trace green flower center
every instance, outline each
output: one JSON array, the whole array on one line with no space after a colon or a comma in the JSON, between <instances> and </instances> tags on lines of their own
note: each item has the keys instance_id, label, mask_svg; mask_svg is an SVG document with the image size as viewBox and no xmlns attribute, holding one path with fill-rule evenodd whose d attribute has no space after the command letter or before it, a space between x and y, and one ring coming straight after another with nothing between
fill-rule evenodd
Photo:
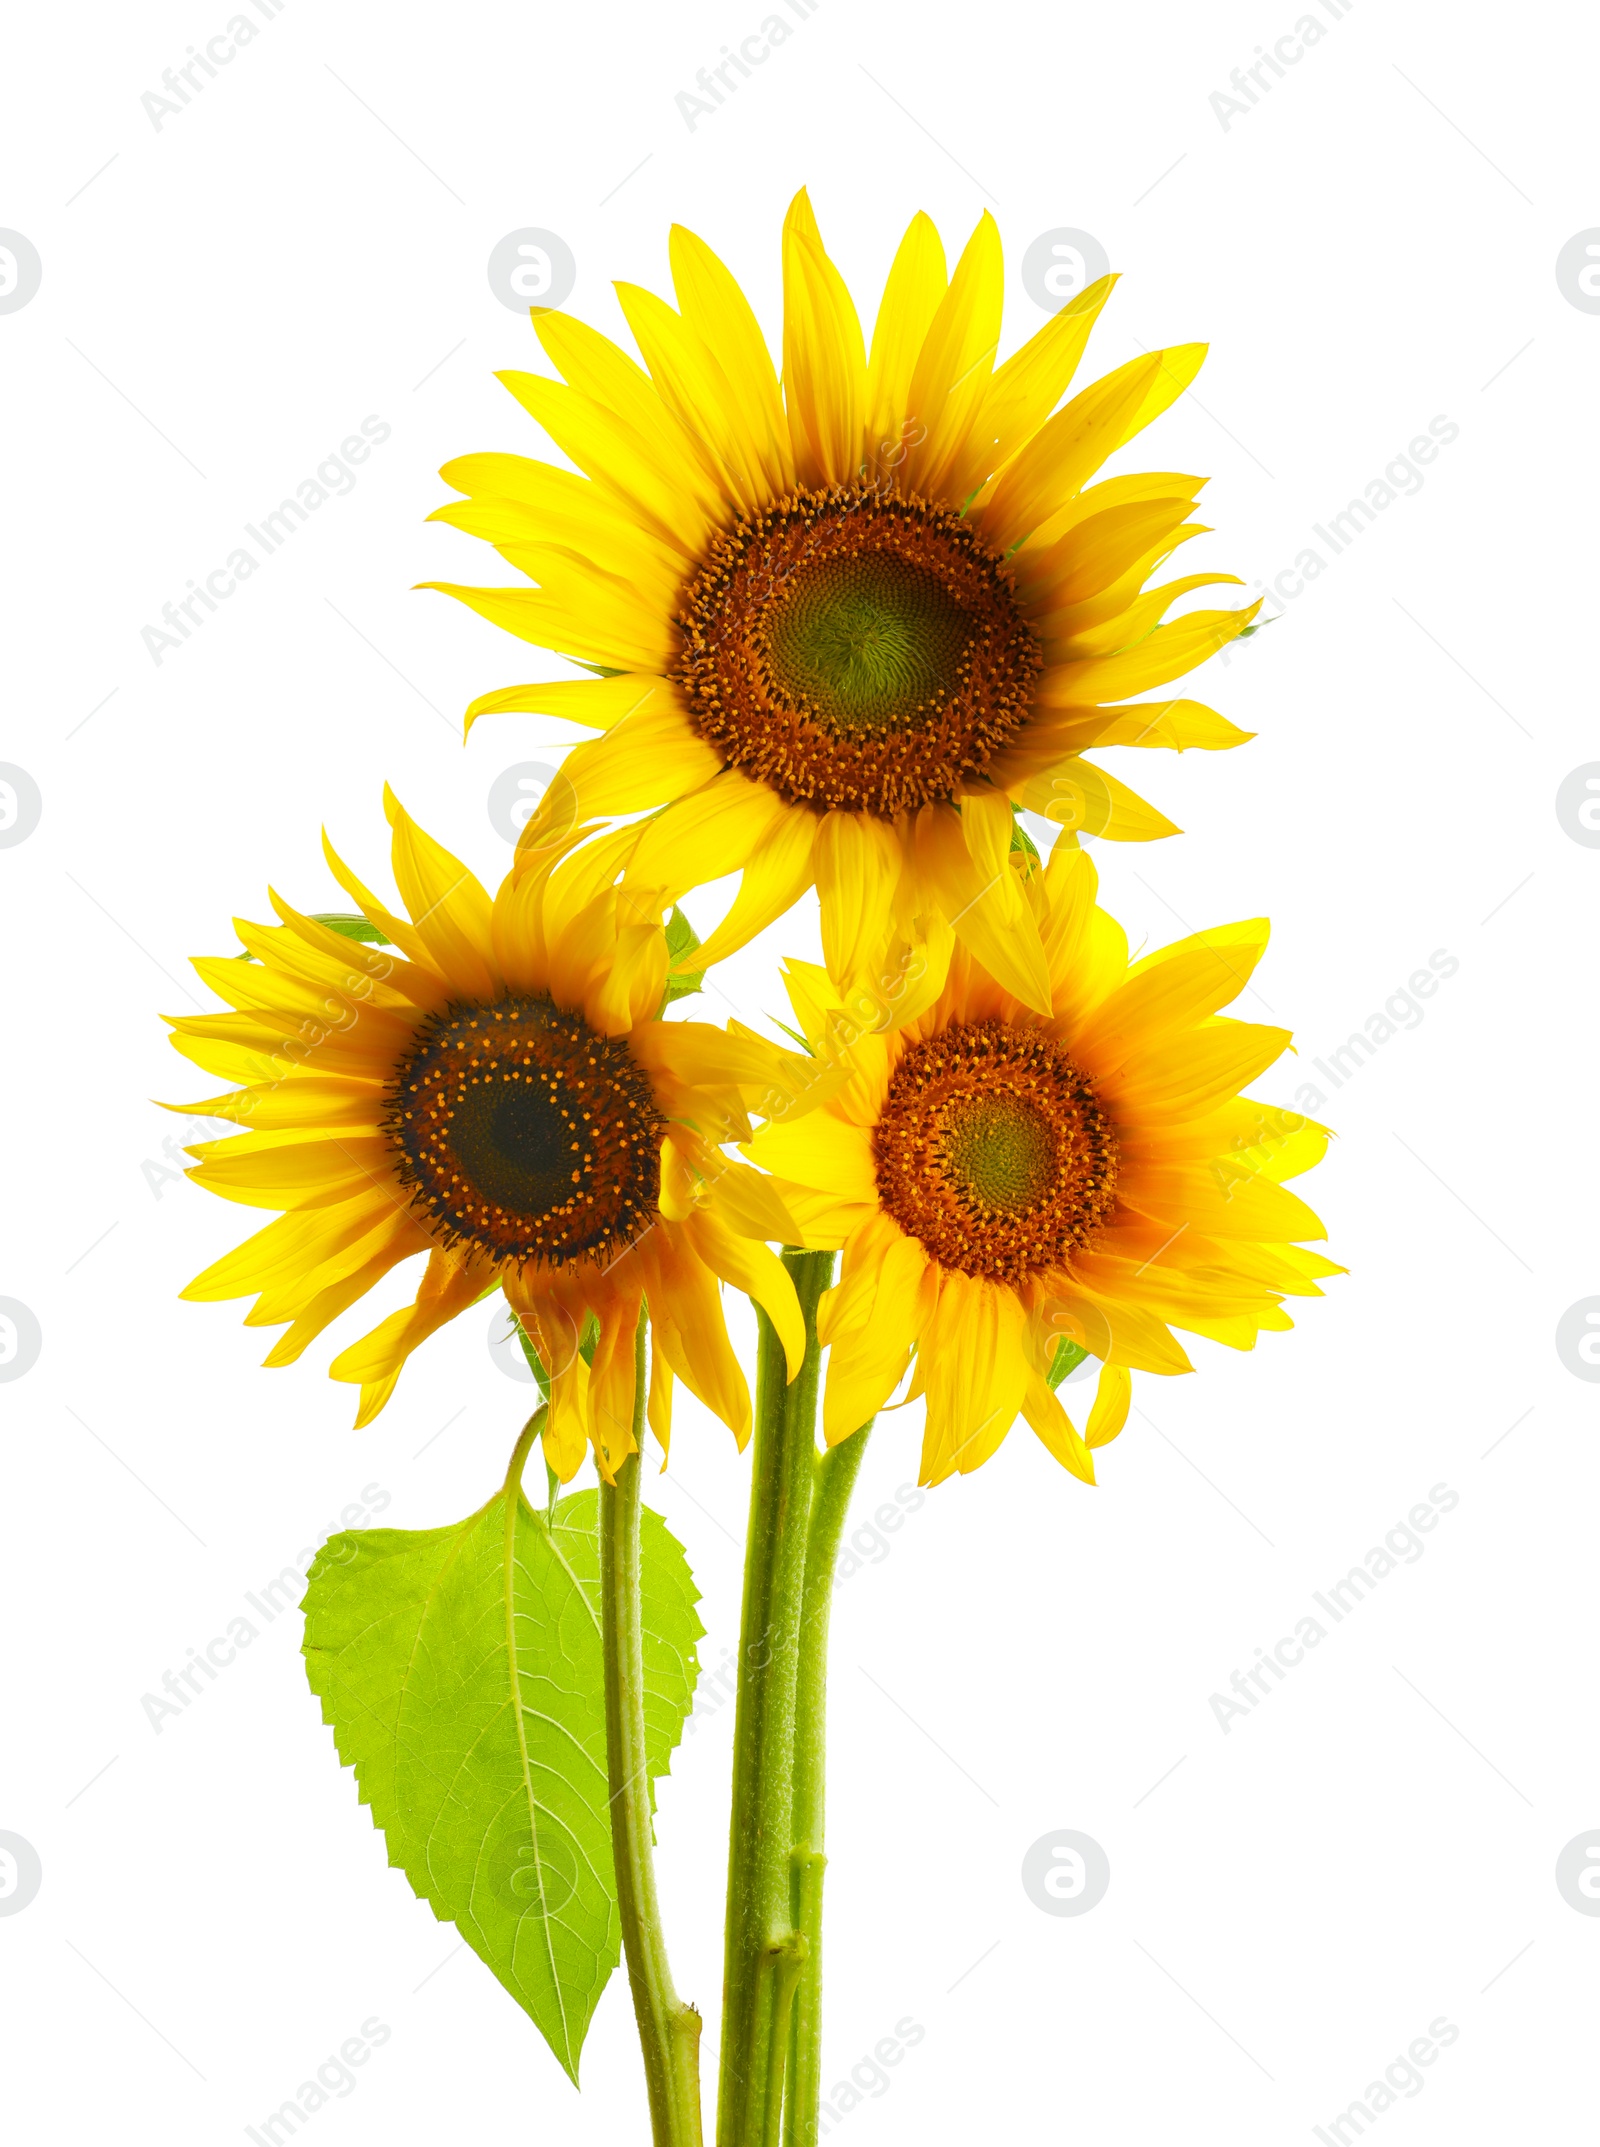
<instances>
[{"instance_id":1,"label":"green flower center","mask_svg":"<svg viewBox=\"0 0 1600 2147\"><path fill-rule=\"evenodd\" d=\"M789 699L809 704L823 723L845 729L880 727L921 718L959 687L968 659L973 621L933 574L888 552L842 556L799 569L766 621L766 651L771 680Z\"/></svg>"},{"instance_id":2,"label":"green flower center","mask_svg":"<svg viewBox=\"0 0 1600 2147\"><path fill-rule=\"evenodd\" d=\"M964 1187L979 1207L1014 1216L1029 1211L1051 1184L1056 1156L1056 1138L1043 1112L1023 1096L1014 1094L991 1098L969 1096L956 1099L946 1113L940 1147L942 1164L951 1181Z\"/></svg>"},{"instance_id":3,"label":"green flower center","mask_svg":"<svg viewBox=\"0 0 1600 2147\"><path fill-rule=\"evenodd\" d=\"M1089 1079L1050 1032L1033 1024L963 1020L906 1047L889 1080L873 1138L877 1192L884 1210L942 1266L1018 1288L1033 1276L1060 1269L1115 1213L1118 1151L1114 1127Z\"/></svg>"},{"instance_id":4,"label":"green flower center","mask_svg":"<svg viewBox=\"0 0 1600 2147\"><path fill-rule=\"evenodd\" d=\"M796 491L717 536L684 591L677 619L680 649L672 670L693 727L732 766L793 804L893 818L957 797L1011 745L1027 721L1043 660L1040 643L1020 610L1010 569L954 510L860 485Z\"/></svg>"}]
</instances>

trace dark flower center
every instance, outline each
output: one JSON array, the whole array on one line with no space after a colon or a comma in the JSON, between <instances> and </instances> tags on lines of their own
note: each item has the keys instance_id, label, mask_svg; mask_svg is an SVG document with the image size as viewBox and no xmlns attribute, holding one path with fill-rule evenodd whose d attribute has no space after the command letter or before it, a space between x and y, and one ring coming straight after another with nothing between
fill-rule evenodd
<instances>
[{"instance_id":1,"label":"dark flower center","mask_svg":"<svg viewBox=\"0 0 1600 2147\"><path fill-rule=\"evenodd\" d=\"M599 1036L580 1017L540 998L507 998L490 1004L454 1003L422 1022L391 1086L387 1129L400 1157L400 1174L436 1235L447 1243L470 1243L497 1260L565 1266L583 1258L609 1261L637 1239L657 1216L660 1146L666 1129L647 1076L623 1040Z\"/></svg>"}]
</instances>

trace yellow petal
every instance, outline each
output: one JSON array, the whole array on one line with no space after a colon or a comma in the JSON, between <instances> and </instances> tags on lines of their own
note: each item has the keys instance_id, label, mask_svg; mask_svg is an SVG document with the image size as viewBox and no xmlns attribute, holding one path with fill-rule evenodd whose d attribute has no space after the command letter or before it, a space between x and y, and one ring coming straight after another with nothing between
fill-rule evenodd
<instances>
[{"instance_id":1,"label":"yellow petal","mask_svg":"<svg viewBox=\"0 0 1600 2147\"><path fill-rule=\"evenodd\" d=\"M1198 611L1155 629L1136 647L1119 654L1055 664L1036 690L1036 703L1041 707L1117 700L1168 683L1199 664L1238 636L1260 610L1260 601L1236 611Z\"/></svg>"},{"instance_id":2,"label":"yellow petal","mask_svg":"<svg viewBox=\"0 0 1600 2147\"><path fill-rule=\"evenodd\" d=\"M797 1376L804 1358L806 1345L805 1326L791 1277L781 1262L764 1243L736 1235L713 1213L703 1207L688 1218L683 1227L685 1236L708 1267L725 1282L743 1291L763 1310L776 1331L784 1351L789 1381Z\"/></svg>"},{"instance_id":3,"label":"yellow petal","mask_svg":"<svg viewBox=\"0 0 1600 2147\"><path fill-rule=\"evenodd\" d=\"M828 485L857 482L861 465L866 366L859 319L845 283L824 249L808 197L803 188L790 205L783 232L784 310L784 384L796 470L802 483Z\"/></svg>"},{"instance_id":4,"label":"yellow petal","mask_svg":"<svg viewBox=\"0 0 1600 2147\"><path fill-rule=\"evenodd\" d=\"M770 1122L760 1128L745 1149L752 1162L777 1178L791 1180L851 1201L875 1201L876 1179L870 1130L825 1112L815 1112L794 1121Z\"/></svg>"},{"instance_id":5,"label":"yellow petal","mask_svg":"<svg viewBox=\"0 0 1600 2147\"><path fill-rule=\"evenodd\" d=\"M778 818L745 867L735 899L723 919L689 959L698 968L725 959L790 910L815 881L814 847L819 821L807 812L791 811Z\"/></svg>"},{"instance_id":6,"label":"yellow petal","mask_svg":"<svg viewBox=\"0 0 1600 2147\"><path fill-rule=\"evenodd\" d=\"M559 681L502 688L479 697L469 705L464 717L467 733L483 714L507 712L541 713L605 732L634 712L649 706L654 698L671 690L664 679L651 673L620 672L614 677Z\"/></svg>"},{"instance_id":7,"label":"yellow petal","mask_svg":"<svg viewBox=\"0 0 1600 2147\"><path fill-rule=\"evenodd\" d=\"M1138 841L1160 839L1179 831L1173 823L1153 806L1096 764L1074 756L1053 775L1030 777L1012 792L1025 808L1037 812L1067 833L1097 835L1109 840Z\"/></svg>"},{"instance_id":8,"label":"yellow petal","mask_svg":"<svg viewBox=\"0 0 1600 2147\"><path fill-rule=\"evenodd\" d=\"M1006 469L983 507L975 515L987 542L996 550L1007 553L1041 526L1124 443L1161 370L1159 353L1134 360L1084 391L1048 421Z\"/></svg>"},{"instance_id":9,"label":"yellow petal","mask_svg":"<svg viewBox=\"0 0 1600 2147\"><path fill-rule=\"evenodd\" d=\"M814 863L821 913L821 931L826 965L843 991L848 992L871 962L888 933L890 910L901 869L902 845L894 826L870 814L835 811L824 814L816 824Z\"/></svg>"},{"instance_id":10,"label":"yellow petal","mask_svg":"<svg viewBox=\"0 0 1600 2147\"><path fill-rule=\"evenodd\" d=\"M1118 278L1107 274L1076 295L990 378L966 459L958 459L949 479L952 496L964 499L994 471L1001 469L1026 443L1051 414L1075 373L1090 333Z\"/></svg>"},{"instance_id":11,"label":"yellow petal","mask_svg":"<svg viewBox=\"0 0 1600 2147\"><path fill-rule=\"evenodd\" d=\"M745 866L781 819L793 811L777 793L749 780L737 770L726 769L712 782L674 804L646 825L629 876L667 890L674 896Z\"/></svg>"},{"instance_id":12,"label":"yellow petal","mask_svg":"<svg viewBox=\"0 0 1600 2147\"><path fill-rule=\"evenodd\" d=\"M1022 1401L1022 1412L1030 1426L1051 1455L1080 1480L1092 1485L1095 1481L1093 1462L1088 1443L1078 1432L1057 1395L1036 1372L1029 1377Z\"/></svg>"},{"instance_id":13,"label":"yellow petal","mask_svg":"<svg viewBox=\"0 0 1600 2147\"><path fill-rule=\"evenodd\" d=\"M1099 1375L1095 1400L1092 1406L1085 1434L1086 1444L1093 1449L1107 1444L1118 1435L1126 1423L1131 1399L1131 1376L1123 1366L1103 1365Z\"/></svg>"},{"instance_id":14,"label":"yellow petal","mask_svg":"<svg viewBox=\"0 0 1600 2147\"><path fill-rule=\"evenodd\" d=\"M1003 268L999 232L991 215L985 210L967 244L930 325L917 358L907 396L906 419L915 430L909 437L902 482L907 490L935 499L947 496L951 470L966 447L990 383L1000 331L1003 296Z\"/></svg>"},{"instance_id":15,"label":"yellow petal","mask_svg":"<svg viewBox=\"0 0 1600 2147\"><path fill-rule=\"evenodd\" d=\"M936 228L925 213L918 212L908 227L895 256L875 322L868 368L866 398L866 456L869 478L894 484L921 427L907 416L912 375L922 344L947 289L946 257Z\"/></svg>"},{"instance_id":16,"label":"yellow petal","mask_svg":"<svg viewBox=\"0 0 1600 2147\"><path fill-rule=\"evenodd\" d=\"M782 398L772 360L754 313L733 275L704 242L680 225L672 228L669 251L675 289L684 319L718 359L737 408L740 421L774 497L793 488L795 472Z\"/></svg>"},{"instance_id":17,"label":"yellow petal","mask_svg":"<svg viewBox=\"0 0 1600 2147\"><path fill-rule=\"evenodd\" d=\"M411 820L386 784L383 802L392 828L392 868L396 883L435 967L463 997L493 998L497 984L492 968L490 899L475 875Z\"/></svg>"}]
</instances>

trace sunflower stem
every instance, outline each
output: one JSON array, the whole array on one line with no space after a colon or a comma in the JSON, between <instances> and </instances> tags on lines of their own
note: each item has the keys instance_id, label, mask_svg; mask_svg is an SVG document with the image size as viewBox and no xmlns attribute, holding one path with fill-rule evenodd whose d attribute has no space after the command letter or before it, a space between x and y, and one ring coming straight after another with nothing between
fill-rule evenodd
<instances>
[{"instance_id":1,"label":"sunflower stem","mask_svg":"<svg viewBox=\"0 0 1600 2147\"><path fill-rule=\"evenodd\" d=\"M606 1735L613 1850L623 1943L646 2074L654 2147L702 2147L698 2061L701 2021L698 2011L678 1999L669 1966L655 1882L652 1797L646 1756L640 1570L641 1456L645 1400L645 1316L642 1310L635 1340L634 1449L617 1468L614 1482L600 1489L600 1548Z\"/></svg>"},{"instance_id":2,"label":"sunflower stem","mask_svg":"<svg viewBox=\"0 0 1600 2147\"><path fill-rule=\"evenodd\" d=\"M813 1498L807 1548L797 1682L791 1868L791 1914L804 1945L790 2040L783 2147L815 2147L818 2137L821 2065L822 1915L823 1906L826 1697L830 1611L843 1528L872 1427L870 1422L847 1439L815 1458Z\"/></svg>"},{"instance_id":3,"label":"sunflower stem","mask_svg":"<svg viewBox=\"0 0 1600 2147\"><path fill-rule=\"evenodd\" d=\"M804 1364L791 1384L777 1331L757 1307L759 1343L751 1496L741 1621L725 1942L725 1964L717 2147L772 2147L778 2136L792 1999L802 1959L790 1898L797 1679L815 1455L815 1419L820 1353L816 1330L817 1304L832 1275L833 1254L788 1250L783 1255L806 1324Z\"/></svg>"}]
</instances>

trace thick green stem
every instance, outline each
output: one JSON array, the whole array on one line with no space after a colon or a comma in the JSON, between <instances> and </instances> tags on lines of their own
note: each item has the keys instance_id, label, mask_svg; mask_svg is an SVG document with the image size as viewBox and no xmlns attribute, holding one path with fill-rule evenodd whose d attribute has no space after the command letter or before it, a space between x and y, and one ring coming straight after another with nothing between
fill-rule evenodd
<instances>
[{"instance_id":1,"label":"thick green stem","mask_svg":"<svg viewBox=\"0 0 1600 2147\"><path fill-rule=\"evenodd\" d=\"M792 1827L792 1914L804 1945L790 2041L783 2147L815 2147L818 2137L821 2066L822 1909L823 1904L826 1699L829 1628L834 1578L849 1504L871 1431L870 1423L817 1459L807 1552L797 1684Z\"/></svg>"},{"instance_id":2,"label":"thick green stem","mask_svg":"<svg viewBox=\"0 0 1600 2147\"><path fill-rule=\"evenodd\" d=\"M645 2068L655 2147L702 2147L698 2067L701 2015L677 1997L668 1962L655 1883L650 1777L646 1761L640 1575L641 1455L636 1449L617 1467L615 1484L600 1486L600 1548L606 1727L613 1848L622 1936ZM644 1322L642 1314L635 1345L635 1447L642 1443L645 1395Z\"/></svg>"},{"instance_id":3,"label":"thick green stem","mask_svg":"<svg viewBox=\"0 0 1600 2147\"><path fill-rule=\"evenodd\" d=\"M741 1623L726 1927L717 2147L766 2147L777 2138L789 2018L801 1943L793 1923L790 1893L796 1688L815 1448L814 1431L820 1353L816 1333L816 1308L832 1274L833 1254L789 1250L784 1253L807 1329L804 1364L791 1385L777 1332L758 1309L759 1349L751 1498Z\"/></svg>"}]
</instances>

